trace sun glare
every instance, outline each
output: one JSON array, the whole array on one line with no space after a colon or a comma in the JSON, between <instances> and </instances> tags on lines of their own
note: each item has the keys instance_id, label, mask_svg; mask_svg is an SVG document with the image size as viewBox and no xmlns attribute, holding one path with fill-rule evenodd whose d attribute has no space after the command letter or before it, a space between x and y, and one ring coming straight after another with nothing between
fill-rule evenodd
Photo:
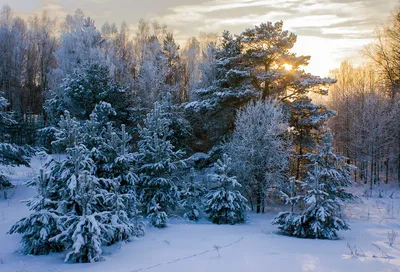
<instances>
[{"instance_id":1,"label":"sun glare","mask_svg":"<svg viewBox=\"0 0 400 272\"><path fill-rule=\"evenodd\" d=\"M283 64L283 68L287 71L291 71L293 68L294 67L290 64Z\"/></svg>"}]
</instances>

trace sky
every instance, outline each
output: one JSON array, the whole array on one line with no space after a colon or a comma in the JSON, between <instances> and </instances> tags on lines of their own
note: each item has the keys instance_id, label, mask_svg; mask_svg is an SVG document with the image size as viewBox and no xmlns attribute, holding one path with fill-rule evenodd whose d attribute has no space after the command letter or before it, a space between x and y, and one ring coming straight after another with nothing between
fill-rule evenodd
<instances>
[{"instance_id":1,"label":"sky","mask_svg":"<svg viewBox=\"0 0 400 272\"><path fill-rule=\"evenodd\" d=\"M284 27L298 35L298 41L293 51L301 55L311 55L311 60L307 71L317 75L324 76L328 75L329 71L340 66L341 61L347 59L359 65L362 61L362 50L364 46L373 41L374 31L377 25L385 23L388 17L398 6L398 0L0 0L0 6L7 4L13 9L16 15L26 18L33 14L46 10L61 20L69 13L73 13L75 9L80 8L100 26L106 21L120 24L124 19L134 31L140 18L148 20L155 19L173 29L177 40L182 43L191 36L196 36L201 32L214 32L220 34L224 30L228 30L233 33L238 34L246 29L267 21L284 21Z\"/></svg>"}]
</instances>

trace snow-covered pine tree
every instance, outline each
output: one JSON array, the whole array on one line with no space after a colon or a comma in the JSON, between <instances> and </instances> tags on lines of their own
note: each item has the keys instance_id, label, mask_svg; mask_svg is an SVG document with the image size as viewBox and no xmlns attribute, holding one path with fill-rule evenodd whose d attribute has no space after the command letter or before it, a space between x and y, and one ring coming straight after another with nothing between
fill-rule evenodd
<instances>
[{"instance_id":1,"label":"snow-covered pine tree","mask_svg":"<svg viewBox=\"0 0 400 272\"><path fill-rule=\"evenodd\" d=\"M9 135L6 130L9 125L16 124L12 117L12 114L6 112L6 109L9 104L7 100L3 97L0 91L0 164L13 166L22 165L29 166L30 159L27 150L22 147L6 142L9 140ZM0 190L6 188L13 186L8 179L0 169Z\"/></svg>"},{"instance_id":2,"label":"snow-covered pine tree","mask_svg":"<svg viewBox=\"0 0 400 272\"><path fill-rule=\"evenodd\" d=\"M279 225L279 228L281 231L283 233L290 236L295 231L295 227L293 224L293 222L298 215L295 210L297 203L303 199L303 196L298 194L299 188L297 187L301 187L302 182L297 180L291 176L288 188L284 188L281 192L281 196L284 201L286 205L290 205L290 211L281 212L272 220L272 224Z\"/></svg>"},{"instance_id":3,"label":"snow-covered pine tree","mask_svg":"<svg viewBox=\"0 0 400 272\"><path fill-rule=\"evenodd\" d=\"M218 224L234 224L246 221L246 212L249 208L246 203L247 199L242 195L238 189L242 186L237 182L236 177L230 175L231 169L230 170L231 160L225 153L222 159L220 159L215 163L216 173L211 176L214 187L206 196L207 199L205 212L208 213L212 222Z\"/></svg>"},{"instance_id":4,"label":"snow-covered pine tree","mask_svg":"<svg viewBox=\"0 0 400 272\"><path fill-rule=\"evenodd\" d=\"M328 193L330 198L336 198L342 201L348 200L355 197L344 189L352 185L352 180L351 171L355 169L354 166L347 163L347 158L335 152L335 151L332 145L333 137L329 129L322 137L316 153L309 153L304 156L310 161L311 165L317 163L320 168L321 174L321 181L325 184L327 193Z\"/></svg>"},{"instance_id":5,"label":"snow-covered pine tree","mask_svg":"<svg viewBox=\"0 0 400 272\"><path fill-rule=\"evenodd\" d=\"M81 127L79 123L76 119L71 117L70 112L66 110L63 115L60 116L60 120L58 124L57 130L54 135L56 138L56 140L52 142L52 147L59 152L63 151L67 148L73 148L76 144L80 143L82 134Z\"/></svg>"},{"instance_id":6,"label":"snow-covered pine tree","mask_svg":"<svg viewBox=\"0 0 400 272\"><path fill-rule=\"evenodd\" d=\"M252 89L250 77L250 73L243 67L239 61L241 54L242 47L240 39L235 39L229 32L225 31L222 36L221 45L215 52L216 63L215 74L216 79L213 81L212 85L205 88L195 90L191 96L190 102L185 105L185 112L189 121L191 122L195 135L200 146L193 146L197 149L203 151L208 151L234 128L235 116L236 110L247 103L253 98L257 97L257 93Z\"/></svg>"},{"instance_id":7,"label":"snow-covered pine tree","mask_svg":"<svg viewBox=\"0 0 400 272\"><path fill-rule=\"evenodd\" d=\"M114 227L109 223L111 215L109 211L98 212L98 206L104 196L95 177L84 171L79 174L76 180L76 185L74 189L74 197L76 212L67 214L61 219L64 228L60 234L50 239L50 241L54 241L61 242L66 245L66 248L71 250L66 254L65 262L94 262L102 260L102 251L101 246L108 243L113 238Z\"/></svg>"},{"instance_id":8,"label":"snow-covered pine tree","mask_svg":"<svg viewBox=\"0 0 400 272\"><path fill-rule=\"evenodd\" d=\"M93 154L98 154L98 151L104 143L105 139L106 128L105 123L100 122L97 114L93 113L89 116L91 117L83 123L80 128L81 133L80 142L86 146ZM102 153L100 156L101 157L105 156ZM92 159L97 156L93 155ZM96 160L95 162L97 165L98 163Z\"/></svg>"},{"instance_id":9,"label":"snow-covered pine tree","mask_svg":"<svg viewBox=\"0 0 400 272\"><path fill-rule=\"evenodd\" d=\"M80 119L88 119L90 115L98 104L103 101L112 105L117 115L114 119L120 123L127 121L128 115L127 109L130 107L131 100L129 91L115 83L110 75L109 67L106 64L94 62L87 65L81 72L77 72L70 76L65 78L61 87L65 90L66 94L70 101L68 108L72 115Z\"/></svg>"},{"instance_id":10,"label":"snow-covered pine tree","mask_svg":"<svg viewBox=\"0 0 400 272\"><path fill-rule=\"evenodd\" d=\"M309 172L304 184L305 184L306 193L305 198L306 208L295 222L298 228L294 234L294 236L309 238L333 239L337 237L337 230L348 230L349 228L348 224L339 217L341 203L338 198L333 199L329 196L328 189L327 190L328 184L324 182L323 175L325 174L316 163L313 170Z\"/></svg>"},{"instance_id":11,"label":"snow-covered pine tree","mask_svg":"<svg viewBox=\"0 0 400 272\"><path fill-rule=\"evenodd\" d=\"M32 181L28 182L28 186L33 186L37 188L39 194L34 198L29 200L27 204L34 212L29 216L22 219L13 226L9 233L18 233L22 234L23 251L28 254L46 254L56 251L63 251L69 247L69 243L54 238L62 234L67 226L65 223L67 219L81 211L76 201L76 191L78 187L79 174L83 171L88 171L93 172L94 165L92 161L87 157L88 151L84 146L75 146L75 147L67 149L68 155L67 159L61 162L53 159L47 162L46 167L50 167L49 173L45 174L42 170L39 176Z\"/></svg>"},{"instance_id":12,"label":"snow-covered pine tree","mask_svg":"<svg viewBox=\"0 0 400 272\"><path fill-rule=\"evenodd\" d=\"M190 172L188 180L184 182L183 187L180 193L181 202L181 206L186 210L184 216L190 220L198 221L200 214L204 209L204 204L203 197L205 196L206 190L205 186L199 181L195 179L195 171L193 167Z\"/></svg>"},{"instance_id":13,"label":"snow-covered pine tree","mask_svg":"<svg viewBox=\"0 0 400 272\"><path fill-rule=\"evenodd\" d=\"M98 120L103 121L101 117L105 116L119 124L128 122L130 115L129 111L133 101L133 93L128 91L126 87L121 86L113 80L110 72L110 68L103 62L90 62L80 69L76 70L72 74L68 74L63 80L62 84L58 87L57 92L52 92L46 101L44 108L46 112L51 118L50 122L54 123L59 121L59 116L68 109L72 117L76 117L79 120L87 120L93 112L98 114Z\"/></svg>"},{"instance_id":14,"label":"snow-covered pine tree","mask_svg":"<svg viewBox=\"0 0 400 272\"><path fill-rule=\"evenodd\" d=\"M28 186L36 187L37 191L37 196L29 200L27 204L33 212L27 217L23 218L13 225L8 234L18 233L22 235L21 241L24 253L36 255L48 254L51 252L59 252L64 250L64 244L48 240L53 237L54 237L60 233L59 223L60 217L63 214L53 208L57 207L56 202L54 199L54 193L58 193L53 189L57 188L54 183L55 180L49 179L42 168L38 177L27 183Z\"/></svg>"},{"instance_id":15,"label":"snow-covered pine tree","mask_svg":"<svg viewBox=\"0 0 400 272\"><path fill-rule=\"evenodd\" d=\"M115 189L106 195L106 202L109 207L111 207L111 225L113 228L113 233L109 242L111 244L121 241L129 241L133 237L139 237L144 235L144 226L143 222L139 221L139 214L137 209L136 194L133 189L123 193L119 184L118 179L115 178L113 188Z\"/></svg>"},{"instance_id":16,"label":"snow-covered pine tree","mask_svg":"<svg viewBox=\"0 0 400 272\"><path fill-rule=\"evenodd\" d=\"M99 184L105 195L104 211L112 211L112 223L115 228L115 235L110 243L114 243L123 240L128 240L134 236L140 236L144 235L144 226L140 219L137 207L137 198L136 189L138 178L136 172L135 163L137 160L137 154L133 153L130 144L132 138L126 131L125 125L121 125L120 131L115 128L111 122L108 122L108 116L115 112L109 103L101 102L95 108L89 119L82 125L82 135L83 143L91 150L89 155L96 165L96 174Z\"/></svg>"},{"instance_id":17,"label":"snow-covered pine tree","mask_svg":"<svg viewBox=\"0 0 400 272\"><path fill-rule=\"evenodd\" d=\"M138 237L144 235L144 224L140 220L140 214L138 210L138 203L136 187L139 179L135 165L137 161L137 154L133 153L130 144L132 138L126 131L125 125L121 125L121 131L117 132L112 132L113 128L108 126L107 134L105 144L108 150L107 159L107 163L105 167L106 171L105 179L99 179L103 181L107 178L111 184L110 192L108 195L108 201L112 211L112 223L116 229L115 236L113 241L129 240L133 236Z\"/></svg>"},{"instance_id":18,"label":"snow-covered pine tree","mask_svg":"<svg viewBox=\"0 0 400 272\"><path fill-rule=\"evenodd\" d=\"M48 197L52 200L47 202L52 206L47 206L45 210L56 210L59 214L56 229L52 233L57 235L47 237L48 241L61 247L65 250L71 250L64 261L83 262L96 261L101 259L101 252L100 245L106 244L111 240L113 232L113 228L110 223L111 219L110 211L107 210L104 199L107 191L101 188L97 179L94 175L96 172L96 167L93 161L90 157L90 151L82 144L67 149L68 155L66 159L60 162L53 160L48 163L51 168L49 172L49 179L54 186L50 186Z\"/></svg>"},{"instance_id":19,"label":"snow-covered pine tree","mask_svg":"<svg viewBox=\"0 0 400 272\"><path fill-rule=\"evenodd\" d=\"M349 230L349 225L339 216L340 212L341 201L337 198L330 198L327 188L327 185L322 178L324 174L317 162L314 166L307 174L303 186L305 193L303 200L305 204L305 208L300 214L296 215L292 213L281 213L274 219L273 224L279 225L282 232L286 235L304 238L334 239L338 236L337 232L340 230Z\"/></svg>"},{"instance_id":20,"label":"snow-covered pine tree","mask_svg":"<svg viewBox=\"0 0 400 272\"><path fill-rule=\"evenodd\" d=\"M144 121L144 126L139 128L140 139L138 143L139 150L140 196L144 212L151 220L152 225L160 228L166 226L167 215L175 208L179 199L179 194L177 184L178 178L175 172L179 166L185 164L180 159L184 153L179 150L174 152L174 147L169 140L173 132L170 128L171 120L168 119L160 104L156 102L153 110L149 113Z\"/></svg>"},{"instance_id":21,"label":"snow-covered pine tree","mask_svg":"<svg viewBox=\"0 0 400 272\"><path fill-rule=\"evenodd\" d=\"M117 112L111 104L107 102L101 101L100 102L96 104L93 110L92 115L93 113L96 117L97 121L101 123L103 126L112 120L113 117L117 116Z\"/></svg>"},{"instance_id":22,"label":"snow-covered pine tree","mask_svg":"<svg viewBox=\"0 0 400 272\"><path fill-rule=\"evenodd\" d=\"M330 117L335 116L335 112L330 110L325 106L312 103L312 101L307 95L301 95L288 102L290 105L290 110L289 126L292 127L291 134L295 152L292 152L292 174L298 179L302 179L307 172L306 165L310 163L304 155L315 151L319 142L326 131L326 124Z\"/></svg>"}]
</instances>

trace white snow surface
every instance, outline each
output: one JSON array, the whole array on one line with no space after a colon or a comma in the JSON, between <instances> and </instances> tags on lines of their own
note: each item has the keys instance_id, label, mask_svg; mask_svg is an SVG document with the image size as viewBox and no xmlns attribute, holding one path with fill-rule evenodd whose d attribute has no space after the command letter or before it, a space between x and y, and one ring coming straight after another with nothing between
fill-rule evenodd
<instances>
[{"instance_id":1,"label":"white snow surface","mask_svg":"<svg viewBox=\"0 0 400 272\"><path fill-rule=\"evenodd\" d=\"M34 195L36 191L21 184L33 177L41 166L39 159L33 159L32 168L20 167L6 170L16 187L8 190L9 199L4 199L2 191L0 198L0 272L7 272L111 272L128 272L139 271L162 272L199 272L216 271L220 272L265 271L319 271L360 271L364 272L391 271L400 271L400 191L389 186L374 190L374 196L370 198L361 197L362 203L348 204L344 210L352 230L340 232L340 240L299 239L280 235L276 226L269 224L272 219L282 207L276 207L263 214L250 213L248 223L231 226L227 225L215 225L205 220L195 223L176 219L170 220L167 228L159 230L148 226L146 236L128 243L123 243L103 248L105 260L97 263L81 264L67 264L63 262L66 253L55 253L45 256L25 256L20 253L20 236L5 234L16 221L29 214L29 210L21 201ZM388 243L387 233L392 230L399 232L399 235L392 247ZM349 247L357 249L357 254L350 255ZM363 192L363 187L353 188L355 192ZM394 190L393 199L389 198Z\"/></svg>"}]
</instances>

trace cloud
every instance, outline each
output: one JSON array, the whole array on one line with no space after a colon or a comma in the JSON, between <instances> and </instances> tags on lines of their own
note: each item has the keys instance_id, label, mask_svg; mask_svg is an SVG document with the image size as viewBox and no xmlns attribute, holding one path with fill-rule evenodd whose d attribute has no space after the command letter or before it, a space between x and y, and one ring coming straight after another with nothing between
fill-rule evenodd
<instances>
[{"instance_id":1,"label":"cloud","mask_svg":"<svg viewBox=\"0 0 400 272\"><path fill-rule=\"evenodd\" d=\"M338 66L343 59L360 57L354 61L358 61L362 58L359 53L363 46L373 40L375 26L384 22L397 3L397 0L266 0L208 0L199 3L185 4L169 8L164 13L157 15L157 19L166 23L171 27L180 29L182 36L196 35L193 30L198 32L205 31L220 32L226 28L234 33L240 33L245 29L266 21L274 21L283 20L285 28L296 33L298 37L298 43L294 49L301 54L311 55L310 71L317 74L326 75L332 66Z\"/></svg>"},{"instance_id":2,"label":"cloud","mask_svg":"<svg viewBox=\"0 0 400 272\"><path fill-rule=\"evenodd\" d=\"M354 58L365 44L373 40L373 32L377 24L383 23L397 4L399 0L150 0L146 1L140 0L12 0L11 7L24 16L33 12L39 12L45 9L49 10L52 16L56 15L61 19L68 13L73 13L76 8L80 8L100 26L106 21L120 23L125 20L134 30L140 18L157 20L168 25L175 32L177 41L182 41L201 32L207 32L222 33L223 29L229 30L233 33L240 33L247 28L268 21L284 20L284 27L298 35L298 42L294 50L300 54L311 55L310 71L319 74L325 74L333 65L338 66L340 61L347 57ZM0 0L0 5L4 4L10 0Z\"/></svg>"}]
</instances>

